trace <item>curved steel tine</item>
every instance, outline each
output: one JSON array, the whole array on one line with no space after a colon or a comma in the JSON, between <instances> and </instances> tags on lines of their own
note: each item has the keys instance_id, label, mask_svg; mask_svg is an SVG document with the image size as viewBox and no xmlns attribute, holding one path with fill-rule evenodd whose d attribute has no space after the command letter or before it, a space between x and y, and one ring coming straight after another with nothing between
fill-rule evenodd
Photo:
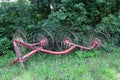
<instances>
[{"instance_id":1,"label":"curved steel tine","mask_svg":"<svg viewBox=\"0 0 120 80\"><path fill-rule=\"evenodd\" d=\"M65 49L65 44L62 42L63 49Z\"/></svg>"},{"instance_id":2,"label":"curved steel tine","mask_svg":"<svg viewBox=\"0 0 120 80\"><path fill-rule=\"evenodd\" d=\"M64 44L65 43L61 42L61 50L65 49L64 48Z\"/></svg>"},{"instance_id":3,"label":"curved steel tine","mask_svg":"<svg viewBox=\"0 0 120 80\"><path fill-rule=\"evenodd\" d=\"M70 30L65 30L72 34L76 42L77 44L78 42L79 41L77 36Z\"/></svg>"},{"instance_id":4,"label":"curved steel tine","mask_svg":"<svg viewBox=\"0 0 120 80\"><path fill-rule=\"evenodd\" d=\"M57 48L61 51L62 50L61 47L61 45L60 47L58 42L56 42L56 44ZM56 39L56 41L57 41L57 40Z\"/></svg>"},{"instance_id":5,"label":"curved steel tine","mask_svg":"<svg viewBox=\"0 0 120 80\"><path fill-rule=\"evenodd\" d=\"M53 45L55 43L54 39L51 33L47 30L42 28L43 32L44 31L51 37Z\"/></svg>"},{"instance_id":6,"label":"curved steel tine","mask_svg":"<svg viewBox=\"0 0 120 80\"><path fill-rule=\"evenodd\" d=\"M70 46L69 45L71 44L67 43L65 44L66 48L64 49L68 49Z\"/></svg>"},{"instance_id":7,"label":"curved steel tine","mask_svg":"<svg viewBox=\"0 0 120 80\"><path fill-rule=\"evenodd\" d=\"M70 48L69 47L69 44L66 44L66 49Z\"/></svg>"},{"instance_id":8,"label":"curved steel tine","mask_svg":"<svg viewBox=\"0 0 120 80\"><path fill-rule=\"evenodd\" d=\"M67 48L67 44L63 44L65 45L65 51Z\"/></svg>"},{"instance_id":9,"label":"curved steel tine","mask_svg":"<svg viewBox=\"0 0 120 80\"><path fill-rule=\"evenodd\" d=\"M66 44L64 42L63 45L64 49L66 49Z\"/></svg>"}]
</instances>

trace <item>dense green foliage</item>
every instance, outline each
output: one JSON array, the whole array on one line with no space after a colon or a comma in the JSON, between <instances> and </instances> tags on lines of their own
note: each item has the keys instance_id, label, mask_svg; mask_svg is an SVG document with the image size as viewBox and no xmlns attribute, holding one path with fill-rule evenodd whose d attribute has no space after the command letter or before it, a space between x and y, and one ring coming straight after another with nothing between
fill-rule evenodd
<instances>
[{"instance_id":1,"label":"dense green foliage","mask_svg":"<svg viewBox=\"0 0 120 80\"><path fill-rule=\"evenodd\" d=\"M119 47L120 43L120 0L50 0L31 0L31 4L28 0L20 0L22 1L10 3L6 2L1 3L0 10L0 47L1 47L0 51L0 55L7 53L8 52L4 50L8 50L8 51L13 50L12 43L12 34L19 28L24 28L28 33L32 33L33 29L37 27L41 28L41 27L46 29L52 32L53 36L59 38L66 33L62 32L62 33L59 31L66 29L70 30L78 37L79 41L79 43L83 44L88 45L86 41L89 38L98 37L98 33L100 33L106 37L109 42L110 43L117 44ZM54 10L50 10L50 4L52 4L54 8ZM104 42L105 39L100 37L100 39ZM31 36L33 35L29 34L27 35Z\"/></svg>"},{"instance_id":2,"label":"dense green foliage","mask_svg":"<svg viewBox=\"0 0 120 80\"><path fill-rule=\"evenodd\" d=\"M11 46L12 42L12 36L13 34L17 29L22 27L23 28L28 29L32 27L32 25L38 24L37 23L40 19L41 21L41 15L37 13L37 9L36 11L37 8L31 5L28 2L22 3L23 2L19 3L20 2L16 3L9 3L3 2L5 3L1 3L0 12L0 43L1 47L0 45L1 49L0 52L1 52L0 54L3 54L3 51L8 50L13 50L12 46L11 48L12 44Z\"/></svg>"}]
</instances>

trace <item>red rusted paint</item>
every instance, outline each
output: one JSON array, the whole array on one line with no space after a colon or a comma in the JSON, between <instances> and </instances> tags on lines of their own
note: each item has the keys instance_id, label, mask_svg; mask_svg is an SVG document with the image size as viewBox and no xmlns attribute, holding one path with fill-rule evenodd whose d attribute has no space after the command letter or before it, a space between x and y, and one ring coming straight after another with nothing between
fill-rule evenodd
<instances>
[{"instance_id":1,"label":"red rusted paint","mask_svg":"<svg viewBox=\"0 0 120 80\"><path fill-rule=\"evenodd\" d=\"M41 49L40 51L43 52L50 54L57 54L55 55L62 54L66 54L73 50L76 46L74 46L76 45L72 46L68 49L63 51L58 51L60 52L54 51L46 50L42 48Z\"/></svg>"}]
</instances>

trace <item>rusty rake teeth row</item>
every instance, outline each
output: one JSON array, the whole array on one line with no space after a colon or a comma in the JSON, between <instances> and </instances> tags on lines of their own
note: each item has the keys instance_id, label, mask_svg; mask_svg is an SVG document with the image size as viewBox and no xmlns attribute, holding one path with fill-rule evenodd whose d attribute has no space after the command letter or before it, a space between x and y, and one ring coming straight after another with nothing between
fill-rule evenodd
<instances>
[{"instance_id":1,"label":"rusty rake teeth row","mask_svg":"<svg viewBox=\"0 0 120 80\"><path fill-rule=\"evenodd\" d=\"M72 46L69 44L64 43L63 40L64 39L69 38L69 40L75 43L78 43L78 39L76 35L75 36L75 32L74 34L71 30L63 29L61 30L60 30L56 33L55 38L55 43L56 41L55 46L57 46L57 49L56 50L60 51L68 49L70 47ZM64 32L64 33L63 34L63 32Z\"/></svg>"},{"instance_id":2,"label":"rusty rake teeth row","mask_svg":"<svg viewBox=\"0 0 120 80\"><path fill-rule=\"evenodd\" d=\"M53 35L50 33L51 32L45 29L37 29L37 31L36 29L34 33L33 31L33 40L31 40L35 43L40 41L42 37L43 38L46 38L47 44L47 45L44 46L44 48L50 49L54 47L55 46L53 46L55 41L54 40ZM48 41L49 41L49 45L48 46Z\"/></svg>"},{"instance_id":3,"label":"rusty rake teeth row","mask_svg":"<svg viewBox=\"0 0 120 80\"><path fill-rule=\"evenodd\" d=\"M71 44L72 42L70 38L66 37L66 39L65 37L61 43L61 48L63 49L67 49L71 47L72 45Z\"/></svg>"},{"instance_id":4,"label":"rusty rake teeth row","mask_svg":"<svg viewBox=\"0 0 120 80\"><path fill-rule=\"evenodd\" d=\"M18 29L15 33L14 35L13 33L13 41L16 40L22 40L20 41L28 42L26 35L26 33L23 28Z\"/></svg>"}]
</instances>

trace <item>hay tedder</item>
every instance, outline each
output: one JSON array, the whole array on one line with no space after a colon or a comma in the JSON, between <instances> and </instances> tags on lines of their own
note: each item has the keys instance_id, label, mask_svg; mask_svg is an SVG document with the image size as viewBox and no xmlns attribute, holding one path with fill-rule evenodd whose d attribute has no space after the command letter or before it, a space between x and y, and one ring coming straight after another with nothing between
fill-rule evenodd
<instances>
[{"instance_id":1,"label":"hay tedder","mask_svg":"<svg viewBox=\"0 0 120 80\"><path fill-rule=\"evenodd\" d=\"M41 34L37 33L36 32L37 36L35 34L32 38L36 38L37 37L38 41L33 43L32 44L27 42L25 39L27 39L24 33L20 31L17 31L17 34L13 35L13 44L15 52L17 57L11 62L9 64L10 66L17 62L21 62L20 63L24 68L24 64L23 64L27 59L28 61L29 57L38 52L40 52L44 53L57 55L66 54L70 52L76 48L79 48L85 50L91 50L100 46L101 42L98 38L93 39L91 42L91 43L90 47L80 46L82 45L75 44L70 37L66 37L62 36L65 37L59 42L57 42L58 41L60 41L56 39L56 45L57 43L57 46L64 46L59 48L61 49L59 50L55 50L56 46L54 47L54 50L51 50L50 47L55 46L53 45L55 44L55 41L53 39L52 35L46 30L41 30L47 33L48 35L45 37L44 33L41 37ZM23 56L22 55L20 47L23 47L31 49L32 50ZM54 44L52 44L51 46L50 42ZM73 32L67 31L71 33ZM45 48L48 47L49 47L49 48ZM22 34L22 38L21 36ZM35 40L37 39L33 39Z\"/></svg>"}]
</instances>

